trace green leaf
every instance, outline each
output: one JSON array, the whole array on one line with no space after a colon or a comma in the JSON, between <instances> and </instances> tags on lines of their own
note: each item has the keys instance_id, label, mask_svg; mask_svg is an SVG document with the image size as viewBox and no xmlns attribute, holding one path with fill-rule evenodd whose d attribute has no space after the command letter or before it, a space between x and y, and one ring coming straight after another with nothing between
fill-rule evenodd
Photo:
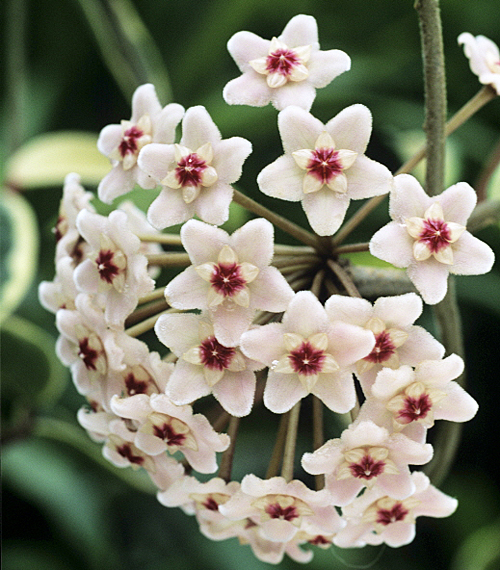
<instances>
[{"instance_id":1,"label":"green leaf","mask_svg":"<svg viewBox=\"0 0 500 570\"><path fill-rule=\"evenodd\" d=\"M8 162L6 177L10 185L16 188L27 189L55 186L62 186L66 175L71 172L75 172L80 175L82 185L97 186L100 181L110 170L110 161L97 150L97 135L92 133L76 131L60 131L41 135L32 139L16 151Z\"/></svg>"},{"instance_id":2,"label":"green leaf","mask_svg":"<svg viewBox=\"0 0 500 570\"><path fill-rule=\"evenodd\" d=\"M30 204L20 194L6 189L1 191L0 214L0 325L8 315L14 311L24 297L34 278L37 266L38 250L38 229L35 214Z\"/></svg>"},{"instance_id":3,"label":"green leaf","mask_svg":"<svg viewBox=\"0 0 500 570\"><path fill-rule=\"evenodd\" d=\"M54 345L54 338L42 328L22 318L16 316L12 316L2 324L1 332L2 356L2 378L4 398L12 400L14 407L22 407L31 410L38 407L51 407L57 400L66 386L68 376L65 368L56 357Z\"/></svg>"}]
</instances>

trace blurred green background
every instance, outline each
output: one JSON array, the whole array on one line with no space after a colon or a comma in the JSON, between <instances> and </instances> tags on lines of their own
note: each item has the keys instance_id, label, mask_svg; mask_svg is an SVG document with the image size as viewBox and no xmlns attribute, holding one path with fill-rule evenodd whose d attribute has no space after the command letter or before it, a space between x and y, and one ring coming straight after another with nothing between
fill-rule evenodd
<instances>
[{"instance_id":1,"label":"blurred green background","mask_svg":"<svg viewBox=\"0 0 500 570\"><path fill-rule=\"evenodd\" d=\"M2 322L3 556L4 570L82 570L257 569L267 567L234 539L219 544L200 536L195 521L178 510L163 508L157 501L145 476L115 468L101 457L100 447L91 442L76 422L75 413L83 403L53 352L57 334L53 316L38 306L37 283L54 278L54 240L52 234L65 173L76 169L88 190L94 190L109 164L94 148L101 127L130 117L130 96L138 85L152 80L163 104L173 100L185 106L205 105L225 138L236 135L250 139L254 147L238 187L274 209L274 200L257 194L256 173L282 153L274 108L227 107L221 96L223 85L239 73L226 48L227 40L238 30L250 30L267 39L279 34L290 18L300 12L317 17L321 49L341 48L352 57L352 69L319 92L311 112L325 122L349 104L363 103L373 111L374 131L367 155L395 170L422 140L423 92L418 24L411 0L209 0L5 0L1 7L2 50L1 162L4 185L0 214L2 269ZM500 498L498 470L500 337L500 273L498 265L490 275L458 279L457 286L467 353L468 389L481 405L476 419L464 426L462 445L451 471L440 489L459 498L459 510L449 519L418 519L416 541L403 549L317 550L311 568L367 567L378 569L493 570L500 567ZM450 116L478 91L479 85L455 39L463 31L484 35L500 43L497 0L442 0L442 8ZM484 177L495 146L499 153L500 102L497 98L451 137L448 146L447 182L467 181L489 197L500 199L500 173ZM260 474L267 458L260 455L260 422L250 422L238 446L236 474L248 469ZM386 202L351 239L366 239L388 219ZM478 235L500 253L499 225L483 229ZM308 227L299 204L278 205L280 212ZM300 566L286 558L280 567L291 569ZM431 315L425 313L420 323L432 328Z\"/></svg>"}]
</instances>

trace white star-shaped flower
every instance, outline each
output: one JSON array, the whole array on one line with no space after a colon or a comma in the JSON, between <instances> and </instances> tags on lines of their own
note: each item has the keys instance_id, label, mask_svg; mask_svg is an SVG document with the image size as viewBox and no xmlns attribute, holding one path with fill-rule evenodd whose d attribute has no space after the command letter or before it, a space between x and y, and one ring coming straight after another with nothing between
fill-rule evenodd
<instances>
[{"instance_id":1,"label":"white star-shaped flower","mask_svg":"<svg viewBox=\"0 0 500 570\"><path fill-rule=\"evenodd\" d=\"M350 69L350 57L341 50L319 51L317 22L312 16L296 15L286 26L280 36L269 41L247 31L239 31L228 41L228 50L243 74L226 85L223 92L224 100L230 104L257 106L264 106L271 102L279 111L292 104L309 110L315 98L315 90L326 86L337 76Z\"/></svg>"},{"instance_id":2,"label":"white star-shaped flower","mask_svg":"<svg viewBox=\"0 0 500 570\"><path fill-rule=\"evenodd\" d=\"M243 163L252 150L251 142L238 136L223 140L217 127L204 107L198 106L188 109L182 123L182 137L180 143L175 145L157 144L148 145L140 153L138 163L140 167L162 186L160 194L148 209L148 219L153 226L160 229L184 222L196 215L208 223L219 225L227 221L233 193L232 183L236 182L241 176Z\"/></svg>"},{"instance_id":3,"label":"white star-shaped flower","mask_svg":"<svg viewBox=\"0 0 500 570\"><path fill-rule=\"evenodd\" d=\"M500 52L498 47L493 41L482 35L474 36L468 32L464 32L458 36L458 43L463 45L465 54L469 59L470 68L478 77L481 84L487 85L491 85L500 96Z\"/></svg>"},{"instance_id":4,"label":"white star-shaped flower","mask_svg":"<svg viewBox=\"0 0 500 570\"><path fill-rule=\"evenodd\" d=\"M326 236L334 234L342 223L351 199L359 199L389 193L393 178L387 167L368 158L364 154L371 134L372 120L371 113L365 106L357 104L343 110L325 125L308 112L296 106L291 106L279 113L278 123L285 154L263 169L257 179L261 191L269 196L295 202L300 201L313 230L319 235Z\"/></svg>"},{"instance_id":5,"label":"white star-shaped flower","mask_svg":"<svg viewBox=\"0 0 500 570\"><path fill-rule=\"evenodd\" d=\"M429 197L414 177L405 173L394 178L394 187L390 196L390 214L393 221L388 224L375 233L370 242L370 251L373 255L398 267L407 268L408 276L422 296L426 303L435 304L441 301L446 294L448 273L463 275L476 275L486 273L491 269L494 261L494 254L490 247L473 236L465 229L466 223L476 204L476 192L466 183L462 182L452 186L438 196Z\"/></svg>"},{"instance_id":6,"label":"white star-shaped flower","mask_svg":"<svg viewBox=\"0 0 500 570\"><path fill-rule=\"evenodd\" d=\"M99 151L110 159L113 167L100 183L98 189L98 195L101 200L107 203L112 203L113 199L132 190L136 183L144 189L154 189L157 182L141 169L137 162L140 150L151 143L173 143L175 136L175 130L184 113L184 109L180 104L172 103L161 109L153 84L146 84L137 88L132 99L132 115L130 120L124 120L119 124L108 125L102 129L97 144Z\"/></svg>"}]
</instances>

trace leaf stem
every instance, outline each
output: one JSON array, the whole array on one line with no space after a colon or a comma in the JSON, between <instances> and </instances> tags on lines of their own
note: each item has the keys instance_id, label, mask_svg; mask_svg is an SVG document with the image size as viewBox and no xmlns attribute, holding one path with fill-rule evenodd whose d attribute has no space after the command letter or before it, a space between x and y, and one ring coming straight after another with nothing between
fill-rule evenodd
<instances>
[{"instance_id":1,"label":"leaf stem","mask_svg":"<svg viewBox=\"0 0 500 570\"><path fill-rule=\"evenodd\" d=\"M236 439L240 421L240 417L231 416L229 421L228 432L230 439L230 445L224 452L222 456L218 476L219 477L227 482L231 481L231 474L234 455L236 443Z\"/></svg>"},{"instance_id":2,"label":"leaf stem","mask_svg":"<svg viewBox=\"0 0 500 570\"><path fill-rule=\"evenodd\" d=\"M257 215L266 219L299 241L316 249L318 249L318 238L313 234L307 231L285 218L273 212L264 206L246 196L237 190L234 190L233 200L241 206Z\"/></svg>"},{"instance_id":3,"label":"leaf stem","mask_svg":"<svg viewBox=\"0 0 500 570\"><path fill-rule=\"evenodd\" d=\"M281 474L284 479L289 483L293 478L296 442L300 412L301 400L299 400L289 412L289 416L284 450L283 457L283 462Z\"/></svg>"}]
</instances>

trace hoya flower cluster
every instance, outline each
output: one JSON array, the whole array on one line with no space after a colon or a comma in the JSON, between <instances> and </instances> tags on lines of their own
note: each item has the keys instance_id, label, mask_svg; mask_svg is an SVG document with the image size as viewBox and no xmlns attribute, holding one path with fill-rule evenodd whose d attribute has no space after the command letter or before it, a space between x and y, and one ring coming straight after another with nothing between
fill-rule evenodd
<instances>
[{"instance_id":1,"label":"hoya flower cluster","mask_svg":"<svg viewBox=\"0 0 500 570\"><path fill-rule=\"evenodd\" d=\"M103 128L97 146L111 161L113 168L98 186L99 199L109 203L138 185L157 193L146 215L129 202L120 203L108 217L99 214L76 174L67 175L56 231L56 277L40 286L40 302L55 314L59 333L57 352L87 402L77 417L94 441L102 443L104 456L118 467L144 468L158 489L158 501L195 516L204 535L214 540L236 537L265 562L278 563L284 554L305 563L313 556L310 545L348 547L384 543L397 548L412 541L418 516L446 517L454 511L458 502L435 488L423 472L409 469L430 462L434 452L426 437L436 420L464 422L476 415L477 403L455 381L464 370L461 357L451 354L427 331L415 323L424 307L417 293L361 299L349 270L330 237L342 226L350 200L390 194L391 222L375 234L369 247L374 255L405 268L426 303L438 303L446 294L448 274L486 273L494 262L491 250L465 230L476 199L471 187L462 182L431 199L411 175L392 176L388 169L365 155L371 131L371 112L359 103L342 110L325 125L309 113L316 91L351 66L349 57L340 50L319 51L315 19L300 14L290 21L281 35L267 41L249 32L238 32L227 45L243 74L223 89L228 104L275 105L285 154L262 169L257 180L260 190L271 197L301 203L313 230L308 245L284 246L274 244L274 225L263 217L252 219L231 234L218 227L228 219L230 201L242 199L232 186L240 177L244 162L253 147L241 137L223 138L204 106L185 110L175 102L162 108L151 84L140 86L133 95L131 120ZM283 418L268 474L249 472L239 481L231 477L232 458L247 416L261 414L264 407ZM294 449L301 401L312 402L315 444L300 458L303 471L316 476L316 488L309 488L294 470ZM336 437L325 442L318 419L324 413L351 414L352 422ZM164 350L155 353L138 337L153 329ZM182 267L178 274L166 284L161 267ZM160 231L182 222L180 236ZM182 121L182 135L176 143L176 128Z\"/></svg>"}]
</instances>

